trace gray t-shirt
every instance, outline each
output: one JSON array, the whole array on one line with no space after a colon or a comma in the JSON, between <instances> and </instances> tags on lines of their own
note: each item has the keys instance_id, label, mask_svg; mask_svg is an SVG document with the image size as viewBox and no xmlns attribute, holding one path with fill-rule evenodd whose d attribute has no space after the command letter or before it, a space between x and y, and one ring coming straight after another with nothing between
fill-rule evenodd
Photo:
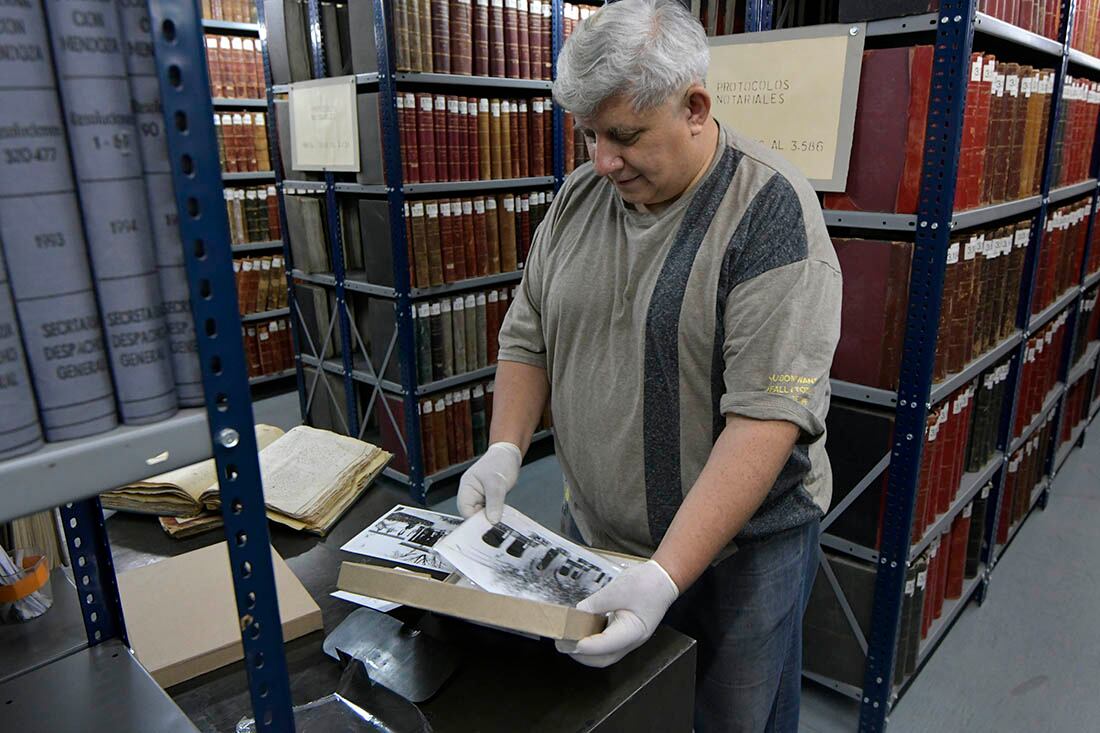
<instances>
[{"instance_id":1,"label":"gray t-shirt","mask_svg":"<svg viewBox=\"0 0 1100 733\"><path fill-rule=\"evenodd\" d=\"M763 504L736 539L741 541L764 537L821 518L831 499L831 473L824 445L830 390L828 375L840 328L841 274L815 193L798 170L768 150L720 125L718 150L706 176L659 214L640 212L624 203L612 185L586 164L571 174L536 233L521 284L501 329L499 358L544 368L549 377L557 454L566 478L567 502L583 535L594 546L642 555L652 554L703 468L728 414L792 422L802 430L798 443Z\"/></svg>"}]
</instances>

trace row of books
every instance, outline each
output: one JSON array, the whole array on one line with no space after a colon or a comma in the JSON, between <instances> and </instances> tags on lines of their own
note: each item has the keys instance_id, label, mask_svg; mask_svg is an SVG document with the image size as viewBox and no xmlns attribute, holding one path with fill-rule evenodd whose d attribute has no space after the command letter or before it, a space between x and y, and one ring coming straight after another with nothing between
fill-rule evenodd
<instances>
[{"instance_id":1,"label":"row of books","mask_svg":"<svg viewBox=\"0 0 1100 733\"><path fill-rule=\"evenodd\" d=\"M278 198L274 185L241 188L225 187L224 192L232 245L279 240L282 236L278 208Z\"/></svg>"},{"instance_id":2,"label":"row of books","mask_svg":"<svg viewBox=\"0 0 1100 733\"><path fill-rule=\"evenodd\" d=\"M905 48L871 49L864 51L849 172L845 192L825 194L824 208L915 214L922 177L925 132L932 81L933 47L923 45ZM972 54L955 202L956 209L967 209L1038 194L1048 125L1047 120L1054 89L1054 71L1002 61L991 54Z\"/></svg>"},{"instance_id":3,"label":"row of books","mask_svg":"<svg viewBox=\"0 0 1100 733\"><path fill-rule=\"evenodd\" d=\"M288 318L274 318L269 320L243 324L242 329L249 377L257 377L280 373L295 366L293 343Z\"/></svg>"},{"instance_id":4,"label":"row of books","mask_svg":"<svg viewBox=\"0 0 1100 733\"><path fill-rule=\"evenodd\" d=\"M413 323L418 383L423 384L480 369L496 363L498 351L498 333L513 296L507 287L420 303L413 308Z\"/></svg>"},{"instance_id":5,"label":"row of books","mask_svg":"<svg viewBox=\"0 0 1100 733\"><path fill-rule=\"evenodd\" d=\"M1066 76L1057 128L1055 135L1055 146L1052 156L1052 187L1059 187L1073 184L1089 179L1100 107L1100 82Z\"/></svg>"},{"instance_id":6,"label":"row of books","mask_svg":"<svg viewBox=\"0 0 1100 733\"><path fill-rule=\"evenodd\" d=\"M538 0L439 0L397 0L394 6L394 16L397 70L402 71L550 80L552 64L552 5Z\"/></svg>"},{"instance_id":7,"label":"row of books","mask_svg":"<svg viewBox=\"0 0 1100 733\"><path fill-rule=\"evenodd\" d=\"M1025 518L1031 507L1032 495L1045 475L1046 459L1050 452L1052 441L1055 436L1055 411L1051 411L1046 417L1042 426L1021 446L1010 456L1005 477L996 537L996 544L1001 545L1007 543L1010 532Z\"/></svg>"},{"instance_id":8,"label":"row of books","mask_svg":"<svg viewBox=\"0 0 1100 733\"><path fill-rule=\"evenodd\" d=\"M1059 39L1061 16L1061 0L978 0L978 10L1028 31L1052 39ZM1083 21L1082 9L1079 3L1076 15L1077 22Z\"/></svg>"},{"instance_id":9,"label":"row of books","mask_svg":"<svg viewBox=\"0 0 1100 733\"><path fill-rule=\"evenodd\" d=\"M504 194L464 199L415 201L405 203L406 236L410 253L411 281L415 287L423 288L458 282L470 278L517 271L526 260L534 232L545 216L553 197L552 191L527 194Z\"/></svg>"},{"instance_id":10,"label":"row of books","mask_svg":"<svg viewBox=\"0 0 1100 733\"><path fill-rule=\"evenodd\" d=\"M1100 56L1100 0L1077 0L1077 6L1074 23L1071 46L1093 56Z\"/></svg>"},{"instance_id":11,"label":"row of books","mask_svg":"<svg viewBox=\"0 0 1100 733\"><path fill-rule=\"evenodd\" d=\"M552 104L550 98L516 99L490 99L426 93L405 93L397 95L402 154L402 177L406 183L487 180L551 175L553 169Z\"/></svg>"},{"instance_id":12,"label":"row of books","mask_svg":"<svg viewBox=\"0 0 1100 733\"><path fill-rule=\"evenodd\" d=\"M201 0L201 16L205 19L242 23L254 23L258 22L256 5L250 0Z\"/></svg>"},{"instance_id":13,"label":"row of books","mask_svg":"<svg viewBox=\"0 0 1100 733\"><path fill-rule=\"evenodd\" d=\"M948 249L934 376L936 382L962 370L966 365L1010 336L1014 329L1022 274L1031 227L1028 221L954 237ZM904 340L913 244L909 242L835 238L833 242L844 277L841 335L833 361L833 378L882 389L897 390Z\"/></svg>"},{"instance_id":14,"label":"row of books","mask_svg":"<svg viewBox=\"0 0 1100 733\"><path fill-rule=\"evenodd\" d=\"M1071 364L1077 364L1084 355L1090 342L1100 340L1100 308L1097 307L1098 295L1100 295L1100 286L1094 286L1083 294L1080 303L1079 313L1075 323Z\"/></svg>"},{"instance_id":15,"label":"row of books","mask_svg":"<svg viewBox=\"0 0 1100 733\"><path fill-rule=\"evenodd\" d=\"M223 35L206 35L206 58L211 87L211 95L216 98L229 98L262 99L266 98L266 86L264 78L262 51L259 41L246 37Z\"/></svg>"},{"instance_id":16,"label":"row of books","mask_svg":"<svg viewBox=\"0 0 1100 733\"><path fill-rule=\"evenodd\" d=\"M576 128L575 120L572 114L566 111L563 115L564 174L568 175L576 168L589 160L588 147L583 134L581 130Z\"/></svg>"},{"instance_id":17,"label":"row of books","mask_svg":"<svg viewBox=\"0 0 1100 733\"><path fill-rule=\"evenodd\" d=\"M580 23L590 17L592 13L596 12L599 8L592 5L583 4L563 3L563 41L567 40Z\"/></svg>"},{"instance_id":18,"label":"row of books","mask_svg":"<svg viewBox=\"0 0 1100 733\"><path fill-rule=\"evenodd\" d=\"M1090 403L1090 389L1095 371L1091 371L1069 387L1063 406L1064 417L1059 441L1060 447L1071 439L1073 431L1088 419Z\"/></svg>"},{"instance_id":19,"label":"row of books","mask_svg":"<svg viewBox=\"0 0 1100 733\"><path fill-rule=\"evenodd\" d=\"M1012 433L1014 437L1021 435L1024 429L1041 411L1048 396L1057 383L1069 312L1064 310L1033 337L1027 340L1022 363L1015 422Z\"/></svg>"},{"instance_id":20,"label":"row of books","mask_svg":"<svg viewBox=\"0 0 1100 733\"><path fill-rule=\"evenodd\" d=\"M1100 272L1100 227L1094 226L1088 255L1086 259L1085 270L1086 275L1090 275L1095 273ZM1098 200L1096 205L1093 209L1093 217L1100 213L1100 200Z\"/></svg>"},{"instance_id":21,"label":"row of books","mask_svg":"<svg viewBox=\"0 0 1100 733\"><path fill-rule=\"evenodd\" d=\"M239 312L245 315L287 307L288 299L284 262L281 254L272 256L239 258L233 261L233 270L238 294Z\"/></svg>"},{"instance_id":22,"label":"row of books","mask_svg":"<svg viewBox=\"0 0 1100 733\"><path fill-rule=\"evenodd\" d=\"M1032 299L1032 313L1037 314L1052 303L1064 292L1079 283L1086 239L1091 201L1085 200L1056 209L1048 214L1042 245L1040 249L1038 266Z\"/></svg>"},{"instance_id":23,"label":"row of books","mask_svg":"<svg viewBox=\"0 0 1100 733\"><path fill-rule=\"evenodd\" d=\"M214 114L214 121L219 150L219 159L223 172L264 172L272 170L266 124L266 114L259 112L230 113Z\"/></svg>"}]
</instances>

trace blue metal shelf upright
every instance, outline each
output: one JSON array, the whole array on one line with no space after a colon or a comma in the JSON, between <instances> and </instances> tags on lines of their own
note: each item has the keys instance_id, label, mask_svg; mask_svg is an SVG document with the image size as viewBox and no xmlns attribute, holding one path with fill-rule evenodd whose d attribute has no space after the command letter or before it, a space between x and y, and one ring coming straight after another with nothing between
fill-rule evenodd
<instances>
[{"instance_id":1,"label":"blue metal shelf upright","mask_svg":"<svg viewBox=\"0 0 1100 733\"><path fill-rule=\"evenodd\" d=\"M450 467L426 476L422 455L419 401L430 389L442 389L441 383L418 385L412 315L413 299L477 287L479 280L424 290L412 289L404 223L404 207L409 194L523 188L552 183L557 190L564 180L563 129L562 110L555 105L552 112L552 177L455 183L405 184L402 179L400 138L396 99L398 83L435 84L550 92L550 83L543 81L396 72L392 0L378 0L373 3L377 72L357 75L357 90L378 92L385 184L360 184L337 182L332 172L325 173L323 182L285 181L278 161L273 159L278 179L284 239L290 237L285 222L285 195L323 195L327 214L327 243L334 272L316 276L294 271L289 244L286 248L287 274L298 350L299 386L303 415L308 418L318 388L330 389L324 372L340 376L344 384L342 423L349 435L363 438L377 400L382 418L389 421L409 459L408 475L387 467L385 474L408 484L412 500L424 503L431 483L455 475L465 464ZM339 218L339 199L344 196L384 196L387 203L394 286L385 287L348 279ZM294 293L295 278L334 289L336 306L325 331L325 342L336 331L341 347L339 360L321 358L325 346L312 343L304 326ZM378 353L369 354L349 306L349 291L392 304L396 328L390 344L372 344ZM318 79L326 75L324 45L318 0L307 0L313 73ZM555 60L562 43L562 0L551 0L552 53ZM270 113L274 120L274 96L288 90L272 83L266 33L261 33ZM401 396L403 430L384 395L388 393ZM393 357L399 362L400 384L382 378ZM518 282L518 273L483 278L485 285ZM360 408L357 383L370 388L364 409ZM466 382L490 368L445 381L450 385ZM269 125L272 152L278 150L276 125ZM312 379L306 379L301 366L316 370ZM536 439L549 436L549 431L537 434ZM260 25L266 24L261 10ZM340 397L330 393L334 403Z\"/></svg>"}]
</instances>

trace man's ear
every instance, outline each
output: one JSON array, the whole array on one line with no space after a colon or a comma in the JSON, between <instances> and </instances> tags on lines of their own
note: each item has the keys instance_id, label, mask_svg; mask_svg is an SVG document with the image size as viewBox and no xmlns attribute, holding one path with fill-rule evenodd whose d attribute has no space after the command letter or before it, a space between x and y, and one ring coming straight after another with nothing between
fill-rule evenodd
<instances>
[{"instance_id":1,"label":"man's ear","mask_svg":"<svg viewBox=\"0 0 1100 733\"><path fill-rule=\"evenodd\" d=\"M688 90L685 99L685 105L688 116L688 121L693 136L701 133L710 119L712 100L706 88L700 84L694 84Z\"/></svg>"}]
</instances>

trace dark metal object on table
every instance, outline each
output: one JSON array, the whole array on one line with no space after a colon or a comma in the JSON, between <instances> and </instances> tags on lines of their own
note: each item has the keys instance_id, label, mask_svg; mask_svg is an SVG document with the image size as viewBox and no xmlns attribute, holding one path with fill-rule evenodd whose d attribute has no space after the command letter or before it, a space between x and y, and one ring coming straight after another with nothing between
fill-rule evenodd
<instances>
[{"instance_id":1,"label":"dark metal object on table","mask_svg":"<svg viewBox=\"0 0 1100 733\"><path fill-rule=\"evenodd\" d=\"M325 653L334 658L344 654L361 661L373 681L414 702L423 702L434 696L457 669L459 656L452 646L390 616L369 608L360 608L349 615L326 639L323 646Z\"/></svg>"}]
</instances>

